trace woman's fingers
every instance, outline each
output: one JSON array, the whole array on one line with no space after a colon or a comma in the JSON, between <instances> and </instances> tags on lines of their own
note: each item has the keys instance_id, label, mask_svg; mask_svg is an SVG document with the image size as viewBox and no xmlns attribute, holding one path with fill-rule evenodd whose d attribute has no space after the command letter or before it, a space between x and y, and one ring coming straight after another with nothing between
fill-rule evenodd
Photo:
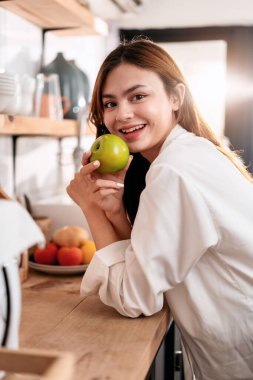
<instances>
[{"instance_id":1,"label":"woman's fingers","mask_svg":"<svg viewBox=\"0 0 253 380\"><path fill-rule=\"evenodd\" d=\"M119 179L124 181L125 176L127 171L128 170L133 158L132 154L131 156L130 154L128 161L126 165L122 170L118 172L118 177Z\"/></svg>"},{"instance_id":2,"label":"woman's fingers","mask_svg":"<svg viewBox=\"0 0 253 380\"><path fill-rule=\"evenodd\" d=\"M84 164L84 166L80 169L80 173L83 175L87 175L92 173L100 166L100 162L96 160L97 161L94 161L90 163Z\"/></svg>"},{"instance_id":3,"label":"woman's fingers","mask_svg":"<svg viewBox=\"0 0 253 380\"><path fill-rule=\"evenodd\" d=\"M91 156L92 152L90 151L88 151L84 153L82 159L82 165L85 165L89 163L89 160Z\"/></svg>"},{"instance_id":4,"label":"woman's fingers","mask_svg":"<svg viewBox=\"0 0 253 380\"><path fill-rule=\"evenodd\" d=\"M103 188L109 188L117 190L125 188L124 187L124 183L111 180L96 179L96 184L100 189Z\"/></svg>"},{"instance_id":5,"label":"woman's fingers","mask_svg":"<svg viewBox=\"0 0 253 380\"><path fill-rule=\"evenodd\" d=\"M117 190L115 189L111 189L113 188L108 189L102 188L104 189L100 189L98 192L100 197L103 198L109 196L109 195L113 195L117 193Z\"/></svg>"},{"instance_id":6,"label":"woman's fingers","mask_svg":"<svg viewBox=\"0 0 253 380\"><path fill-rule=\"evenodd\" d=\"M123 169L123 173L126 173L129 168L130 165L133 159L133 157L134 156L130 155L128 161L126 165Z\"/></svg>"}]
</instances>

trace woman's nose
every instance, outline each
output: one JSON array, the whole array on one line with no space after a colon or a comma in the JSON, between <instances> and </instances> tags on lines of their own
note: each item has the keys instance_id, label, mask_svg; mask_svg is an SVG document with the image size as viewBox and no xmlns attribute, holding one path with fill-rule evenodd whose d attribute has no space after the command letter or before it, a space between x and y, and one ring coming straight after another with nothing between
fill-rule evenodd
<instances>
[{"instance_id":1,"label":"woman's nose","mask_svg":"<svg viewBox=\"0 0 253 380\"><path fill-rule=\"evenodd\" d=\"M132 118L133 116L133 111L130 105L122 104L124 105L118 105L117 110L116 121L124 121Z\"/></svg>"}]
</instances>

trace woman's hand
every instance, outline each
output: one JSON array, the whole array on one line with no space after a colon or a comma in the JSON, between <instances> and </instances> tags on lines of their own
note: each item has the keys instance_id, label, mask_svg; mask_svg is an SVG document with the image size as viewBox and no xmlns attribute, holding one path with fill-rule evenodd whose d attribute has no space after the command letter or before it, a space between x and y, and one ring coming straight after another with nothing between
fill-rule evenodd
<instances>
[{"instance_id":1,"label":"woman's hand","mask_svg":"<svg viewBox=\"0 0 253 380\"><path fill-rule=\"evenodd\" d=\"M92 174L99 166L99 162L88 163L87 159L87 164L81 168L79 172L75 173L74 178L70 182L66 190L68 194L72 199L84 212L91 207L94 202L93 196L95 189L95 181Z\"/></svg>"},{"instance_id":2,"label":"woman's hand","mask_svg":"<svg viewBox=\"0 0 253 380\"><path fill-rule=\"evenodd\" d=\"M104 211L108 216L116 213L122 210L123 204L122 200L124 189L124 178L132 159L130 156L128 163L124 169L114 174L101 174L96 170L99 166L99 162L97 161L89 163L89 159L91 155L91 151L84 154L82 161L83 166L79 172L75 174L75 176L67 188L67 192L72 199L79 205L84 212L92 207L98 207Z\"/></svg>"},{"instance_id":3,"label":"woman's hand","mask_svg":"<svg viewBox=\"0 0 253 380\"><path fill-rule=\"evenodd\" d=\"M84 154L82 161L83 166L70 183L67 188L67 192L74 202L79 205L86 217L93 237L97 246L102 247L115 241L129 238L131 233L131 226L127 217L123 203L124 182L125 176L132 159L130 156L128 163L124 169L112 175L108 174L100 174L97 170L100 164L99 161L89 162L91 151Z\"/></svg>"}]
</instances>

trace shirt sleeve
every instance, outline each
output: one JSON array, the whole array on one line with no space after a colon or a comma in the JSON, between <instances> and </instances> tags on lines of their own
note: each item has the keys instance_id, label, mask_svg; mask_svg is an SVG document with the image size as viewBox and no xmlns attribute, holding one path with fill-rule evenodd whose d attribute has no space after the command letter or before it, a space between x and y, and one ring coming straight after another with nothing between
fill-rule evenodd
<instances>
[{"instance_id":1,"label":"shirt sleeve","mask_svg":"<svg viewBox=\"0 0 253 380\"><path fill-rule=\"evenodd\" d=\"M163 294L174 287L185 279L191 269L208 249L217 244L218 238L213 219L203 198L190 181L186 180L165 165L156 165L151 168L147 177L147 185L141 196L139 207L131 235L131 240L118 241L100 250L96 253L83 278L81 286L81 294L85 296L98 293L103 303L113 307L124 316L137 317L142 314L151 315L161 310L163 303Z\"/></svg>"},{"instance_id":2,"label":"shirt sleeve","mask_svg":"<svg viewBox=\"0 0 253 380\"><path fill-rule=\"evenodd\" d=\"M37 243L41 245L45 244L45 239L42 232L29 213L16 201L4 200L0 199L0 229L1 233L0 246L0 265L7 263L11 260L19 258L21 253L28 248Z\"/></svg>"}]
</instances>

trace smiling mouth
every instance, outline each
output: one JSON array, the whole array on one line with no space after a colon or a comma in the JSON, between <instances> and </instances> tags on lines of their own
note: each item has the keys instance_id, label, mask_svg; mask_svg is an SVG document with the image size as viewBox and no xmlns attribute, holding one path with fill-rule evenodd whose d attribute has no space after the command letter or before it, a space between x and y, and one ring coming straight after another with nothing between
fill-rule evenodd
<instances>
[{"instance_id":1,"label":"smiling mouth","mask_svg":"<svg viewBox=\"0 0 253 380\"><path fill-rule=\"evenodd\" d=\"M132 133L138 130L145 128L146 125L145 124L141 124L143 125L139 125L131 128L123 129L119 130L124 134Z\"/></svg>"}]
</instances>

